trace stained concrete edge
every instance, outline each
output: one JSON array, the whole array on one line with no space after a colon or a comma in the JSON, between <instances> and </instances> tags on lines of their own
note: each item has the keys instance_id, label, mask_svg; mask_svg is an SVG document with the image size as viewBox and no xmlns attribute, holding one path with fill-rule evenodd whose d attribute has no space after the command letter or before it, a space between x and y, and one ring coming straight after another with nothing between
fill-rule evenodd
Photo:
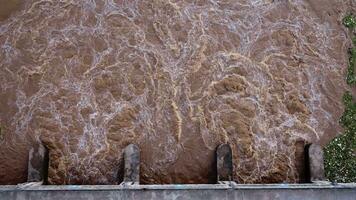
<instances>
[{"instance_id":1,"label":"stained concrete edge","mask_svg":"<svg viewBox=\"0 0 356 200\"><path fill-rule=\"evenodd\" d=\"M25 184L0 186L0 199L13 200L52 200L67 199L71 200L92 199L106 199L119 200L123 199L127 200L134 199L202 199L206 200L213 199L225 200L232 199L255 200L272 199L282 199L295 200L304 199L341 200L354 200L356 196L356 183L333 184L329 183L297 184L237 184L234 182L223 182L223 184L213 184L181 185L177 184L173 185L140 185L128 183L117 185L63 185L59 186L55 185L40 185L37 183L29 183Z\"/></svg>"},{"instance_id":2,"label":"stained concrete edge","mask_svg":"<svg viewBox=\"0 0 356 200\"><path fill-rule=\"evenodd\" d=\"M85 190L127 190L208 190L245 189L249 189L256 190L260 189L277 190L309 189L356 189L356 183L338 183L334 184L330 183L322 183L300 184L238 184L234 182L228 182L228 181L221 184L178 184L156 185L147 185L129 184L131 183L116 185L41 185L34 182L15 185L0 185L0 191L16 191L20 190L29 191L52 191Z\"/></svg>"}]
</instances>

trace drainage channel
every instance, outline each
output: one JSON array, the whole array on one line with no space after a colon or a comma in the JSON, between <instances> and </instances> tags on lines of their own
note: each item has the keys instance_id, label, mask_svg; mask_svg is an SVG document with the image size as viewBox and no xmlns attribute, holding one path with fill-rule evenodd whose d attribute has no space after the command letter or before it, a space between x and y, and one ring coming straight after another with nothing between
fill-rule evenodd
<instances>
[{"instance_id":1,"label":"drainage channel","mask_svg":"<svg viewBox=\"0 0 356 200\"><path fill-rule=\"evenodd\" d=\"M128 200L133 199L232 199L254 200L267 199L321 199L326 200L330 199L351 200L356 200L356 183L332 183L325 181L324 170L323 152L321 147L315 144L307 145L305 149L306 165L307 183L303 184L239 184L233 181L233 173L232 152L231 147L227 144L221 144L216 151L216 158L217 177L216 184L182 184L160 185L140 185L140 150L137 145L131 144L124 149L124 177L123 182L116 185L46 185L48 173L49 153L46 147L42 145L35 149L31 149L29 154L28 175L28 182L16 185L0 186L0 199L33 200L44 200L71 199L75 200L88 199L113 199L117 200L122 199ZM38 165L33 165L33 163L41 163Z\"/></svg>"}]
</instances>

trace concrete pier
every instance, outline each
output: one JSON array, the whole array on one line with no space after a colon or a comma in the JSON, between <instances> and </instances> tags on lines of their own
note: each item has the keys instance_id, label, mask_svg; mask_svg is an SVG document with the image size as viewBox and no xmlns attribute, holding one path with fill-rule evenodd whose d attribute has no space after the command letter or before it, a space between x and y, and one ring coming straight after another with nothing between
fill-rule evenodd
<instances>
[{"instance_id":1,"label":"concrete pier","mask_svg":"<svg viewBox=\"0 0 356 200\"><path fill-rule=\"evenodd\" d=\"M49 152L47 148L41 143L39 143L32 148L30 149L28 159L28 174L27 181L30 182L42 182L42 184L47 184L48 175L49 157Z\"/></svg>"},{"instance_id":2,"label":"concrete pier","mask_svg":"<svg viewBox=\"0 0 356 200\"><path fill-rule=\"evenodd\" d=\"M307 146L306 145L307 160L306 158L307 164L306 168L307 170L307 181L310 182L323 181L325 180L324 163L324 159L323 150L321 146L317 144L311 144Z\"/></svg>"},{"instance_id":3,"label":"concrete pier","mask_svg":"<svg viewBox=\"0 0 356 200\"><path fill-rule=\"evenodd\" d=\"M132 182L136 184L139 184L140 174L140 150L138 146L134 144L131 144L127 146L124 151L124 182Z\"/></svg>"},{"instance_id":4,"label":"concrete pier","mask_svg":"<svg viewBox=\"0 0 356 200\"><path fill-rule=\"evenodd\" d=\"M232 152L231 148L229 144L222 144L220 145L219 145L216 152L217 162L217 182L222 181L232 181L233 179L233 167L232 156Z\"/></svg>"}]
</instances>

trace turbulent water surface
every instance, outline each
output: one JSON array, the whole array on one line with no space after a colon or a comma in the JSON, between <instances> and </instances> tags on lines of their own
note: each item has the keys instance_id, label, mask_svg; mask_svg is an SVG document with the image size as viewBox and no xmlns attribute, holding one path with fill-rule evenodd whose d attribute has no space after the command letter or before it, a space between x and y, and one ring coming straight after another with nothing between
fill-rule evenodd
<instances>
[{"instance_id":1,"label":"turbulent water surface","mask_svg":"<svg viewBox=\"0 0 356 200\"><path fill-rule=\"evenodd\" d=\"M209 183L215 180L214 154L217 144L228 143L233 147L234 179L242 183L297 182L302 180L302 151L304 143L313 142L325 144L338 133L338 121L343 109L341 97L346 87L344 77L347 62L348 34L340 22L343 16L356 6L356 0L197 0L27 0L0 0L0 184L12 184L26 181L28 149L42 141L50 150L49 182L53 184L113 184L123 175L117 172L121 163L122 149L130 143L137 143L141 150L141 182L146 183Z\"/></svg>"}]
</instances>

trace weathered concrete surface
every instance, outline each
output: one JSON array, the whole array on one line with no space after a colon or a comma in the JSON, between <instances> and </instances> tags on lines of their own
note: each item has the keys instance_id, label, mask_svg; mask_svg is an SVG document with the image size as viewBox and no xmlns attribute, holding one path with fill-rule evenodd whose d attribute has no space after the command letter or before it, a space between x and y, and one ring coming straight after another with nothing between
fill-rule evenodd
<instances>
[{"instance_id":1,"label":"weathered concrete surface","mask_svg":"<svg viewBox=\"0 0 356 200\"><path fill-rule=\"evenodd\" d=\"M139 183L140 175L140 151L137 145L131 144L125 148L124 155L124 167L125 165L124 172L124 181L127 182L134 182Z\"/></svg>"},{"instance_id":2,"label":"weathered concrete surface","mask_svg":"<svg viewBox=\"0 0 356 200\"><path fill-rule=\"evenodd\" d=\"M0 186L0 199L5 199L10 200L14 199L19 200L44 200L48 199L53 200L61 200L66 199L70 200L107 199L117 200L144 199L203 199L207 200L212 199L220 199L218 200L231 199L258 200L271 199L280 200L278 199L289 200L318 200L354 200L356 195L356 184L328 185L318 185L314 184L296 185L281 184L265 185L241 185L233 183L229 185L152 185L110 186L75 186L71 185L65 186Z\"/></svg>"},{"instance_id":3,"label":"weathered concrete surface","mask_svg":"<svg viewBox=\"0 0 356 200\"><path fill-rule=\"evenodd\" d=\"M217 159L217 181L233 181L233 167L232 156L232 152L231 148L229 144L223 144L218 146L216 155Z\"/></svg>"},{"instance_id":4,"label":"weathered concrete surface","mask_svg":"<svg viewBox=\"0 0 356 200\"><path fill-rule=\"evenodd\" d=\"M308 159L308 165L310 182L316 181L320 181L325 180L324 163L324 161L323 150L321 146L316 144L311 144L311 145L307 147Z\"/></svg>"},{"instance_id":5,"label":"weathered concrete surface","mask_svg":"<svg viewBox=\"0 0 356 200\"><path fill-rule=\"evenodd\" d=\"M27 181L30 182L37 182L42 181L46 184L47 182L48 174L49 154L48 149L41 143L36 146L30 149L29 153L28 170L28 174Z\"/></svg>"}]
</instances>

